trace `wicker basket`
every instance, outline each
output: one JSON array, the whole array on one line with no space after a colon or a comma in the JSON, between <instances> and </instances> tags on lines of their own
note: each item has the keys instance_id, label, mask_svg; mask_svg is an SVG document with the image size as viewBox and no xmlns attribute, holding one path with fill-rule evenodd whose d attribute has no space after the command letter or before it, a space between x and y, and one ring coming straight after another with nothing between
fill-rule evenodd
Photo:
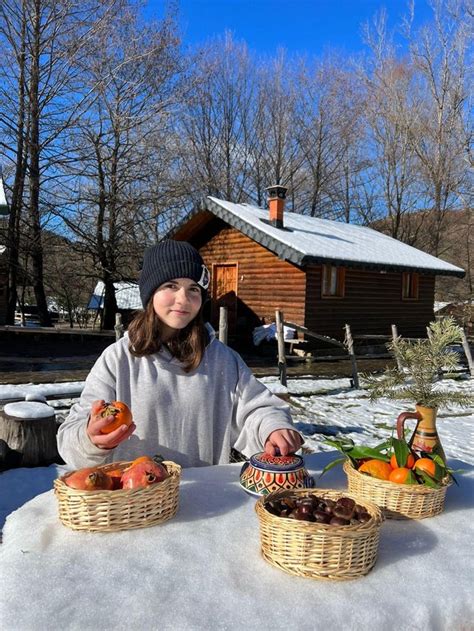
<instances>
[{"instance_id":1,"label":"wicker basket","mask_svg":"<svg viewBox=\"0 0 474 631\"><path fill-rule=\"evenodd\" d=\"M348 459L343 467L348 479L348 490L362 500L368 500L378 505L382 510L386 518L395 519L421 519L435 516L443 512L446 492L448 487L453 482L449 475L443 481L443 486L437 489L430 488L423 485L406 485L373 478L357 471Z\"/></svg>"},{"instance_id":2,"label":"wicker basket","mask_svg":"<svg viewBox=\"0 0 474 631\"><path fill-rule=\"evenodd\" d=\"M362 501L346 492L321 489L313 490L305 489L292 491L277 491L257 501L255 509L259 518L260 528L261 552L266 561L285 572L302 577L340 581L358 578L368 573L375 564L377 556L381 523L383 519L380 509L370 502ZM366 508L372 518L365 523L357 525L337 526L303 521L299 521L273 515L264 508L264 502L284 497L307 496L312 494L325 498L336 500L341 497L350 497Z\"/></svg>"},{"instance_id":3,"label":"wicker basket","mask_svg":"<svg viewBox=\"0 0 474 631\"><path fill-rule=\"evenodd\" d=\"M115 531L140 528L151 526L164 522L172 518L178 510L179 490L181 467L175 463L170 461L163 462L170 475L165 480L147 487L130 490L124 489L109 491L83 491L72 489L64 483L63 478L59 478L54 481L54 488L59 506L59 518L64 525L74 530L95 531ZM125 468L130 462L116 462L100 467L103 471Z\"/></svg>"}]
</instances>

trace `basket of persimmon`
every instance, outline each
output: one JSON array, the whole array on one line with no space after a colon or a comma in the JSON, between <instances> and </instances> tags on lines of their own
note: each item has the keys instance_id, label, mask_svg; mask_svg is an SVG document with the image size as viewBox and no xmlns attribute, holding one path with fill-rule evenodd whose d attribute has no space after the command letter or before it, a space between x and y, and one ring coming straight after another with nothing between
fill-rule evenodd
<instances>
[{"instance_id":1,"label":"basket of persimmon","mask_svg":"<svg viewBox=\"0 0 474 631\"><path fill-rule=\"evenodd\" d=\"M322 489L302 489L293 491L280 490L263 497L257 501L255 509L259 519L261 551L263 558L272 565L290 574L308 578L337 581L355 579L368 573L374 566L377 558L380 532L383 516L380 510L375 504L358 498L346 492Z\"/></svg>"},{"instance_id":2,"label":"basket of persimmon","mask_svg":"<svg viewBox=\"0 0 474 631\"><path fill-rule=\"evenodd\" d=\"M382 509L385 517L393 519L421 519L436 516L444 510L446 491L453 481L452 473L440 456L430 453L414 453L405 440L392 438L375 447L357 446L350 440L340 441L325 441L341 450L345 457L333 463L344 461L343 468L348 480L348 490L359 498L374 502Z\"/></svg>"},{"instance_id":3,"label":"basket of persimmon","mask_svg":"<svg viewBox=\"0 0 474 631\"><path fill-rule=\"evenodd\" d=\"M156 525L171 519L176 513L178 508L181 467L172 461L156 461L146 455L129 462L115 462L105 465L81 469L67 473L54 481L54 489L58 502L60 521L66 526L74 530L93 531L115 531L140 528Z\"/></svg>"}]
</instances>

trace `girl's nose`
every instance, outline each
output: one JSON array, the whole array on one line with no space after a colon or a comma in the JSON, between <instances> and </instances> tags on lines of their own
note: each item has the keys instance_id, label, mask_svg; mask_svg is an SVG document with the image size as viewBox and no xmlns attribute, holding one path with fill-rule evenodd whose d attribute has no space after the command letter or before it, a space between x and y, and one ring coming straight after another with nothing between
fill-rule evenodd
<instances>
[{"instance_id":1,"label":"girl's nose","mask_svg":"<svg viewBox=\"0 0 474 631\"><path fill-rule=\"evenodd\" d=\"M176 296L177 300L181 303L183 303L187 302L188 298L186 290L184 287L182 287L177 291Z\"/></svg>"}]
</instances>

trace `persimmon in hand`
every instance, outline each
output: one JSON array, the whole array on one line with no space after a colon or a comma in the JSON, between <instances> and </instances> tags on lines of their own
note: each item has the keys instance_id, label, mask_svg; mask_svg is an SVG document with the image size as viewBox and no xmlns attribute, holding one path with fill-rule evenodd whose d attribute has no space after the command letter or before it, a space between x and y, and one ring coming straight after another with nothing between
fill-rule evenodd
<instances>
[{"instance_id":1,"label":"persimmon in hand","mask_svg":"<svg viewBox=\"0 0 474 631\"><path fill-rule=\"evenodd\" d=\"M110 433L124 425L128 427L132 424L133 421L132 414L129 408L125 403L118 401L114 401L110 403L105 403L103 407L99 410L98 415L104 418L111 416L113 416L114 420L99 431L104 434Z\"/></svg>"}]
</instances>

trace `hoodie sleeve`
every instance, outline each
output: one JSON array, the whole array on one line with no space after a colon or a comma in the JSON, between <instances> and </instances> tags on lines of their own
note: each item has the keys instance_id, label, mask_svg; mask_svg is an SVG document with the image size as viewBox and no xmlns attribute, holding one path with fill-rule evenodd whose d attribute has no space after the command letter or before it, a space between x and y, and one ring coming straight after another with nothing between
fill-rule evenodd
<instances>
[{"instance_id":1,"label":"hoodie sleeve","mask_svg":"<svg viewBox=\"0 0 474 631\"><path fill-rule=\"evenodd\" d=\"M86 430L91 408L92 402L98 400L112 401L116 399L116 377L115 373L116 363L111 346L97 360L86 379L85 386L78 402L72 406L68 416L58 429L57 440L59 454L67 464L74 468L79 468L103 464L113 451L99 448L92 443L87 434Z\"/></svg>"},{"instance_id":2,"label":"hoodie sleeve","mask_svg":"<svg viewBox=\"0 0 474 631\"><path fill-rule=\"evenodd\" d=\"M263 450L268 436L274 431L280 429L294 429L292 422L289 406L256 379L241 358L237 356L239 375L238 383L236 388L232 430L233 446L247 457Z\"/></svg>"}]
</instances>

